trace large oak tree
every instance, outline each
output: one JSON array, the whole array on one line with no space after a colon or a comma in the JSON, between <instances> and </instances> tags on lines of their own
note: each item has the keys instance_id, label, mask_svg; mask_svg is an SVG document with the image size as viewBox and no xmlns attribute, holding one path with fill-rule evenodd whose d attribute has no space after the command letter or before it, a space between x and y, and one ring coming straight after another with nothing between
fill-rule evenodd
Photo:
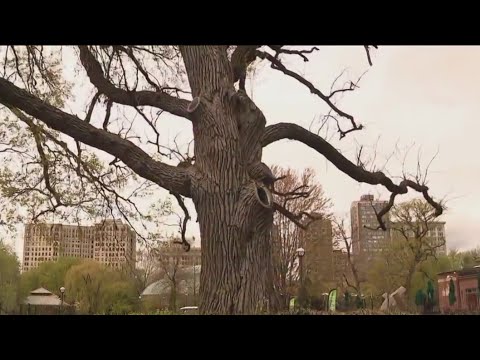
<instances>
[{"instance_id":1,"label":"large oak tree","mask_svg":"<svg viewBox=\"0 0 480 360\"><path fill-rule=\"evenodd\" d=\"M443 208L430 197L426 184L406 178L396 184L381 171L370 171L348 159L322 137L294 123L278 123L268 126L263 112L247 94L245 78L249 67L262 61L279 73L305 86L308 91L332 108L328 118L337 123L340 137L363 128L354 118L335 105L337 95L354 90L356 84L324 93L311 82L286 65L285 58L298 56L306 60L317 48L294 48L282 45L244 46L80 46L76 49L77 71L86 75L96 90L86 114L76 115L64 105L64 99L75 99L56 69L62 64L61 48L46 51L42 46L4 47L1 54L0 102L15 116L6 124L11 137L0 136L0 151L32 156L30 152L22 151L21 141L14 133L28 132L34 149L38 154L33 161L40 166L35 182L6 171L3 180L25 184L23 189L14 185L4 186L4 196L22 200L30 192L37 207L48 206L44 211L58 211L62 208L87 206L87 211L94 211L99 195L121 210L132 206L131 199L118 193L114 187L127 181L128 171L174 194L185 213L181 236L185 240L185 224L190 217L183 200L190 197L196 209L201 236L202 258L200 309L202 313L247 314L262 309L272 293L271 232L273 212L281 209L272 201L271 190L276 180L267 165L262 162L262 149L273 143L285 139L296 140L322 155L342 172L359 182L384 186L391 194L390 203L379 215L379 227L385 230L381 215L389 210L398 194L404 194L411 188L422 193L427 201L441 214ZM145 143L154 144L160 154L163 148L158 144L159 128L155 111L148 113L146 109L169 113L190 122L193 130L194 154L175 166L145 148ZM115 128L113 115L121 107L134 110L150 131L148 141L141 142L129 135L130 127ZM114 156L106 171L95 159L84 155L90 146ZM103 121L97 124L92 118L101 106L105 113ZM74 180L54 170L62 167L80 180ZM304 214L289 214L297 223ZM74 140L63 139L59 133L63 133ZM366 46L368 61L370 47ZM346 122L349 127L339 126Z\"/></svg>"}]
</instances>

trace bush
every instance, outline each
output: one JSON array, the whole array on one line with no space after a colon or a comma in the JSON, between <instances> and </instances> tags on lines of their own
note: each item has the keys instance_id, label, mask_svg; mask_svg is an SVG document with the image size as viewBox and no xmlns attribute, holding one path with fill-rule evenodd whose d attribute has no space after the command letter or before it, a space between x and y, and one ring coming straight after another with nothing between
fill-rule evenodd
<instances>
[{"instance_id":1,"label":"bush","mask_svg":"<svg viewBox=\"0 0 480 360\"><path fill-rule=\"evenodd\" d=\"M406 312L397 310L390 310L386 312L383 312L379 310L362 309L349 312L333 312L319 311L311 309L296 309L292 310L278 313L277 315L413 315L413 313Z\"/></svg>"},{"instance_id":2,"label":"bush","mask_svg":"<svg viewBox=\"0 0 480 360\"><path fill-rule=\"evenodd\" d=\"M158 311L142 312L132 312L127 315L180 315L180 313L173 312L169 310L156 310Z\"/></svg>"}]
</instances>

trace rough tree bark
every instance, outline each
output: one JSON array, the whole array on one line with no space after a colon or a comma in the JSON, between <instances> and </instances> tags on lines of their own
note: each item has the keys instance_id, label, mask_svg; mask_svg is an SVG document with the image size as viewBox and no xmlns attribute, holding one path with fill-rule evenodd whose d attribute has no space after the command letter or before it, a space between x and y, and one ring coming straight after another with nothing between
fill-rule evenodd
<instances>
[{"instance_id":1,"label":"rough tree bark","mask_svg":"<svg viewBox=\"0 0 480 360\"><path fill-rule=\"evenodd\" d=\"M243 91L236 92L233 83L232 70L225 51L222 47L181 47L193 97L199 97L201 103L192 115L192 122L195 139L195 175L192 179L191 194L197 211L201 237L202 257L202 268L200 286L200 301L203 313L252 313L265 306L272 289L270 235L273 216L272 203L268 197L269 191L261 180L264 174L260 171L254 179L251 172L260 164L262 152L261 138L266 121L262 113Z\"/></svg>"},{"instance_id":2,"label":"rough tree bark","mask_svg":"<svg viewBox=\"0 0 480 360\"><path fill-rule=\"evenodd\" d=\"M176 194L191 198L197 211L201 237L202 263L200 294L200 312L204 314L253 314L268 306L273 287L271 241L270 237L274 210L279 210L272 201L271 187L275 180L269 168L261 162L262 148L282 139L292 139L302 142L323 155L339 169L358 181L375 185L382 184L392 192L391 204L397 195L406 193L409 187L422 193L441 214L441 208L429 196L427 187L406 180L397 185L381 172L372 173L352 163L321 137L297 125L281 123L266 127L266 120L262 112L244 92L246 68L256 57L271 62L272 68L300 82L329 105L338 115L351 121L353 128L347 131L339 130L342 136L351 131L363 129L355 124L353 117L339 110L330 100L335 93L348 90L337 90L328 96L323 94L309 82L283 65L277 55L283 53L299 55L306 59L305 55L313 51L284 50L283 45L270 46L277 54L273 56L258 50L260 46L237 46L230 61L227 54L227 46L180 46L180 52L183 59L193 100L180 99L159 90L124 90L110 82L92 51L87 46L80 46L80 60L91 82L101 94L111 102L128 106L152 106L191 121L194 139L195 162L189 166L175 167L155 160L132 142L108 131L106 125L102 130L81 119L52 106L4 78L0 78L0 102L9 108L18 109L59 131L85 144L107 152L123 162L139 175ZM293 221L299 223L299 218L284 212ZM240 82L240 90L235 90L234 83Z\"/></svg>"}]
</instances>

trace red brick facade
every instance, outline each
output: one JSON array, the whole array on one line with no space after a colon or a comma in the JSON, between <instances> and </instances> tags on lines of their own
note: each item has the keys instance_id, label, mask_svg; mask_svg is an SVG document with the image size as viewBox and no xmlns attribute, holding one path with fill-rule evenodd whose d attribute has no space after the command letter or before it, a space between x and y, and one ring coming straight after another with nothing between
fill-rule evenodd
<instances>
[{"instance_id":1,"label":"red brick facade","mask_svg":"<svg viewBox=\"0 0 480 360\"><path fill-rule=\"evenodd\" d=\"M479 282L478 277L480 273L480 268L473 268L451 272L447 272L438 274L438 290L439 308L442 313L456 311L473 311L480 310L479 288ZM452 305L449 304L449 289L450 279L452 279L455 285L456 302Z\"/></svg>"}]
</instances>

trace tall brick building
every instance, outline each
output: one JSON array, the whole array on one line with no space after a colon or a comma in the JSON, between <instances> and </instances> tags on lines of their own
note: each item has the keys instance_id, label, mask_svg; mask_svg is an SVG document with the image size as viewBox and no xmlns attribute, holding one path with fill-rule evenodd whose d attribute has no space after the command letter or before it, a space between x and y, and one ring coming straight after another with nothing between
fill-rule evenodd
<instances>
[{"instance_id":1,"label":"tall brick building","mask_svg":"<svg viewBox=\"0 0 480 360\"><path fill-rule=\"evenodd\" d=\"M307 275L315 289L323 292L328 290L334 282L333 234L331 221L327 219L321 220L318 220L310 224L307 230L304 234L303 242L305 250L305 264Z\"/></svg>"},{"instance_id":2,"label":"tall brick building","mask_svg":"<svg viewBox=\"0 0 480 360\"><path fill-rule=\"evenodd\" d=\"M40 263L48 261L56 261L61 257L75 257L95 260L108 266L119 268L128 263L135 264L136 250L136 235L131 228L120 220L107 220L101 223L90 226L82 226L55 224L29 224L25 225L23 260L23 272L37 267Z\"/></svg>"}]
</instances>

